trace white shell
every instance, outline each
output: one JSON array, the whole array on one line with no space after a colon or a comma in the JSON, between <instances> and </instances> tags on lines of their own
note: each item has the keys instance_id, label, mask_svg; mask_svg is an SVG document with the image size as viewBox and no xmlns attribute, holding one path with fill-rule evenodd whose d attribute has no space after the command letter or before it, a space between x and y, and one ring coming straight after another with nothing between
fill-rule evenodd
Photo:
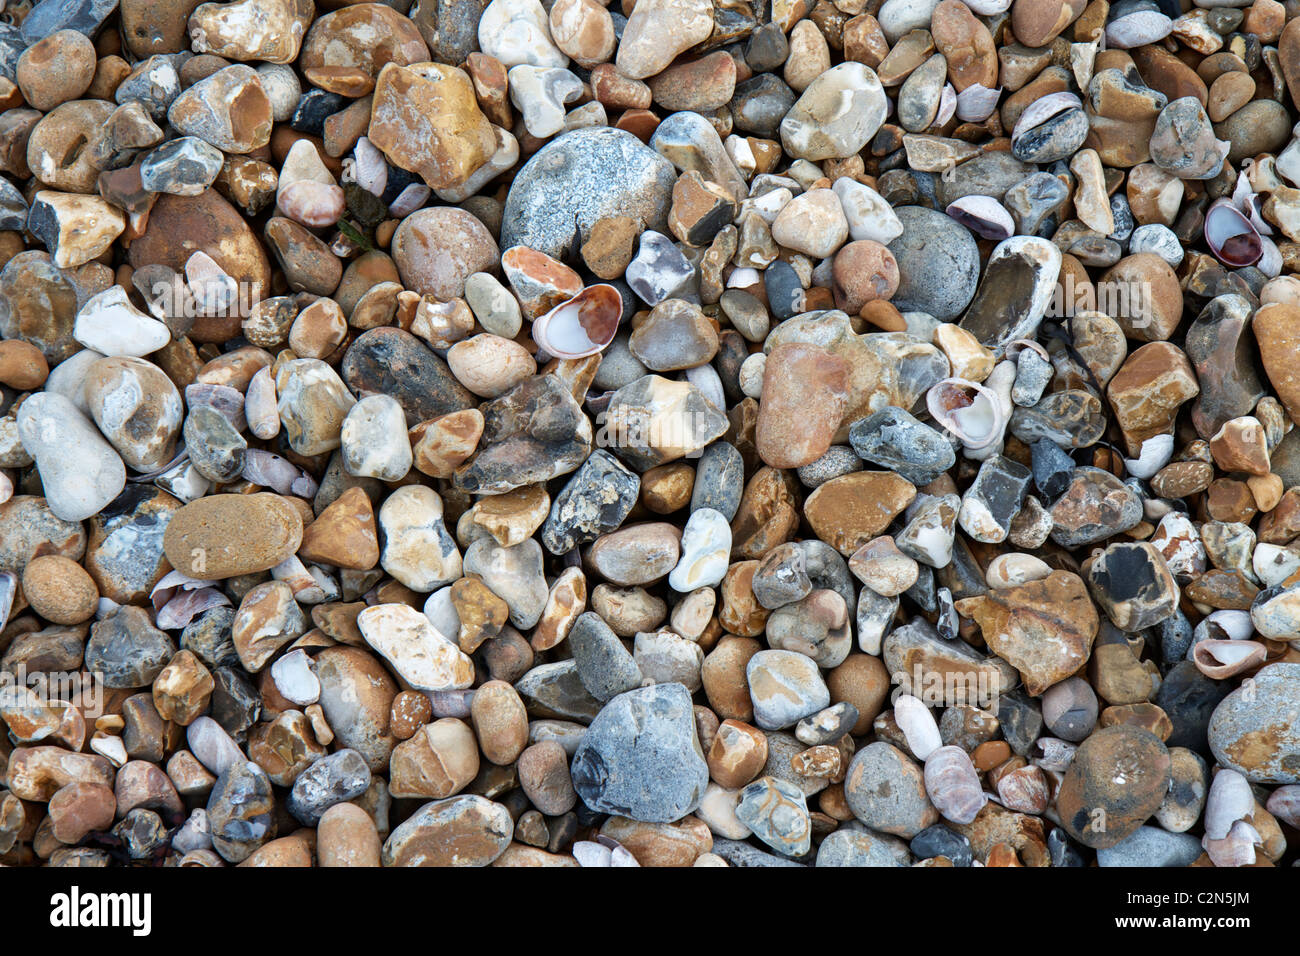
<instances>
[{"instance_id":1,"label":"white shell","mask_svg":"<svg viewBox=\"0 0 1300 956\"><path fill-rule=\"evenodd\" d=\"M926 393L927 408L934 420L958 437L968 450L977 450L989 446L1001 438L1007 422L997 395L983 385L961 378L948 378L936 383Z\"/></svg>"},{"instance_id":2,"label":"white shell","mask_svg":"<svg viewBox=\"0 0 1300 956\"><path fill-rule=\"evenodd\" d=\"M957 94L955 115L964 122L981 122L989 117L997 107L1002 92L1002 88L991 89L980 84L973 84Z\"/></svg>"},{"instance_id":3,"label":"white shell","mask_svg":"<svg viewBox=\"0 0 1300 956\"><path fill-rule=\"evenodd\" d=\"M1129 474L1144 480L1151 478L1167 464L1172 456L1174 445L1174 438L1172 434L1162 434L1154 436L1143 441L1138 458L1124 460L1125 467Z\"/></svg>"},{"instance_id":4,"label":"white shell","mask_svg":"<svg viewBox=\"0 0 1300 956\"><path fill-rule=\"evenodd\" d=\"M1197 643L1192 647L1194 664L1201 672L1212 679L1221 680L1241 673L1263 663L1267 656L1267 650L1263 644L1253 641L1208 639Z\"/></svg>"}]
</instances>

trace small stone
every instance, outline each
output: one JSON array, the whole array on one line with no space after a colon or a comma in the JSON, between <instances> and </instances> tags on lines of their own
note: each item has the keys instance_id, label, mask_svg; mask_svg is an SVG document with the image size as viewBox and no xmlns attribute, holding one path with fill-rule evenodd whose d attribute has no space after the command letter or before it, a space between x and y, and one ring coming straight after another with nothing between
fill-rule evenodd
<instances>
[{"instance_id":1,"label":"small stone","mask_svg":"<svg viewBox=\"0 0 1300 956\"><path fill-rule=\"evenodd\" d=\"M793 726L800 720L828 706L830 702L829 693L815 663L803 654L785 650L765 650L753 655L746 666L746 676L754 709L754 719L761 728L775 730Z\"/></svg>"}]
</instances>

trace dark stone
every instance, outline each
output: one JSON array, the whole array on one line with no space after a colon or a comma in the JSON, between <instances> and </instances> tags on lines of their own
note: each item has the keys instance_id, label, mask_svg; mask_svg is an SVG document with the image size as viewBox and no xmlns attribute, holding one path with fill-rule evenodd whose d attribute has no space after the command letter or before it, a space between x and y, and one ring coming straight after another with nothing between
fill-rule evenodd
<instances>
[{"instance_id":1,"label":"dark stone","mask_svg":"<svg viewBox=\"0 0 1300 956\"><path fill-rule=\"evenodd\" d=\"M1166 743L1167 747L1183 747L1208 757L1210 753L1208 738L1208 728L1212 715L1219 704L1233 689L1233 682L1213 680L1201 673L1191 661L1184 660L1172 666L1151 700L1168 714L1174 728Z\"/></svg>"},{"instance_id":2,"label":"dark stone","mask_svg":"<svg viewBox=\"0 0 1300 956\"><path fill-rule=\"evenodd\" d=\"M444 361L412 334L395 327L380 327L368 331L357 337L348 348L340 367L342 379L357 398L380 393L390 395L402 406L409 426L476 405L474 397L454 376Z\"/></svg>"},{"instance_id":3,"label":"dark stone","mask_svg":"<svg viewBox=\"0 0 1300 956\"><path fill-rule=\"evenodd\" d=\"M972 865L973 853L969 839L941 824L936 824L925 829L912 838L909 848L918 859L928 859L941 856L948 858L956 867L968 867Z\"/></svg>"},{"instance_id":4,"label":"dark stone","mask_svg":"<svg viewBox=\"0 0 1300 956\"><path fill-rule=\"evenodd\" d=\"M549 515L541 529L540 541L552 554L561 555L580 545L619 528L637 501L640 489L640 479L605 450L595 450L572 476L554 500Z\"/></svg>"},{"instance_id":5,"label":"dark stone","mask_svg":"<svg viewBox=\"0 0 1300 956\"><path fill-rule=\"evenodd\" d=\"M888 406L852 424L849 431L849 440L854 450L862 459L888 468L918 486L927 484L956 464L955 451L947 439L933 428L919 421L907 411L894 406Z\"/></svg>"}]
</instances>

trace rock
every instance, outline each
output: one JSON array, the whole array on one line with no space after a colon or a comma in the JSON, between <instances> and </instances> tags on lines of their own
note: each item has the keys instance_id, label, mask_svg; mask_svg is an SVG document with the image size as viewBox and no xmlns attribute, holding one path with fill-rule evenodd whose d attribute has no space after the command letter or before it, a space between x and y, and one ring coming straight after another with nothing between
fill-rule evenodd
<instances>
[{"instance_id":1,"label":"rock","mask_svg":"<svg viewBox=\"0 0 1300 956\"><path fill-rule=\"evenodd\" d=\"M225 152L234 153L249 153L269 143L273 121L271 105L256 71L242 63L224 68L189 87L173 100L167 112L168 122L185 135L194 136Z\"/></svg>"},{"instance_id":2,"label":"rock","mask_svg":"<svg viewBox=\"0 0 1300 956\"><path fill-rule=\"evenodd\" d=\"M1148 542L1114 543L1096 557L1088 572L1089 585L1097 602L1115 625L1125 631L1134 632L1156 625L1176 612L1179 599L1179 589L1160 551Z\"/></svg>"},{"instance_id":3,"label":"rock","mask_svg":"<svg viewBox=\"0 0 1300 956\"><path fill-rule=\"evenodd\" d=\"M1066 571L1054 571L1043 579L1013 587L991 590L981 597L967 598L957 602L958 613L976 620L989 648L1016 667L1025 681L1027 692L1037 697L1048 688L1075 673L1088 658L1098 628L1098 619L1081 578Z\"/></svg>"},{"instance_id":4,"label":"rock","mask_svg":"<svg viewBox=\"0 0 1300 956\"><path fill-rule=\"evenodd\" d=\"M425 804L393 830L383 846L381 858L383 866L487 866L503 854L510 844L514 826L507 808L481 796L464 794Z\"/></svg>"},{"instance_id":5,"label":"rock","mask_svg":"<svg viewBox=\"0 0 1300 956\"><path fill-rule=\"evenodd\" d=\"M286 809L301 822L309 826L317 825L324 813L333 806L346 802L362 795L370 785L371 776L365 761L356 750L343 749L318 760L300 774L295 781L286 803Z\"/></svg>"},{"instance_id":6,"label":"rock","mask_svg":"<svg viewBox=\"0 0 1300 956\"><path fill-rule=\"evenodd\" d=\"M99 512L123 490L126 475L122 460L89 420L66 398L56 393L46 392L33 395L24 402L17 415L18 438L39 469L47 506L58 517L66 521L80 521Z\"/></svg>"},{"instance_id":7,"label":"rock","mask_svg":"<svg viewBox=\"0 0 1300 956\"><path fill-rule=\"evenodd\" d=\"M372 605L357 616L357 625L367 643L384 656L403 679L413 687L428 691L439 691L466 688L473 684L473 669L471 661L447 638L439 633L423 615L405 604Z\"/></svg>"},{"instance_id":8,"label":"rock","mask_svg":"<svg viewBox=\"0 0 1300 956\"><path fill-rule=\"evenodd\" d=\"M845 475L822 484L805 501L805 514L816 535L847 556L885 530L888 525L915 497L915 486L892 472L864 471Z\"/></svg>"},{"instance_id":9,"label":"rock","mask_svg":"<svg viewBox=\"0 0 1300 956\"><path fill-rule=\"evenodd\" d=\"M868 745L857 753L850 764L844 783L845 798L855 817L872 830L910 839L938 820L938 813L927 798L921 771L904 753L885 741L877 741Z\"/></svg>"},{"instance_id":10,"label":"rock","mask_svg":"<svg viewBox=\"0 0 1300 956\"><path fill-rule=\"evenodd\" d=\"M1253 783L1290 784L1300 780L1295 755L1297 746L1290 724L1271 719L1277 715L1290 713L1295 706L1293 683L1298 667L1293 664L1269 664L1257 672L1250 687L1241 687L1229 694L1216 708L1208 726L1208 739L1215 758L1224 766L1242 773Z\"/></svg>"},{"instance_id":11,"label":"rock","mask_svg":"<svg viewBox=\"0 0 1300 956\"><path fill-rule=\"evenodd\" d=\"M802 159L813 161L848 157L859 151L876 133L886 116L887 104L879 79L871 68L861 63L847 62L831 68L812 82L780 123L781 140L787 152Z\"/></svg>"},{"instance_id":12,"label":"rock","mask_svg":"<svg viewBox=\"0 0 1300 956\"><path fill-rule=\"evenodd\" d=\"M573 785L585 804L598 812L613 813L652 823L668 823L682 818L700 804L708 781L708 772L695 730L689 694L680 684L662 684L633 690L611 699L589 727L571 763Z\"/></svg>"},{"instance_id":13,"label":"rock","mask_svg":"<svg viewBox=\"0 0 1300 956\"><path fill-rule=\"evenodd\" d=\"M1118 725L1097 731L1081 744L1060 786L1057 796L1057 804L1063 826L1072 837L1093 848L1110 848L1131 836L1161 806L1171 779L1170 756L1164 744L1148 731L1131 725Z\"/></svg>"},{"instance_id":14,"label":"rock","mask_svg":"<svg viewBox=\"0 0 1300 956\"><path fill-rule=\"evenodd\" d=\"M651 0L644 8L634 10L622 32L615 62L620 74L632 79L644 79L659 73L681 53L709 38L714 30L713 9L703 0Z\"/></svg>"},{"instance_id":15,"label":"rock","mask_svg":"<svg viewBox=\"0 0 1300 956\"><path fill-rule=\"evenodd\" d=\"M275 803L270 781L263 769L253 762L240 760L235 762L218 776L208 800L206 810L211 829L213 848L228 862L239 863L276 835Z\"/></svg>"},{"instance_id":16,"label":"rock","mask_svg":"<svg viewBox=\"0 0 1300 956\"><path fill-rule=\"evenodd\" d=\"M765 650L753 655L746 664L746 677L754 710L754 720L761 728L774 730L789 727L829 705L830 695L815 663L802 654L786 650Z\"/></svg>"},{"instance_id":17,"label":"rock","mask_svg":"<svg viewBox=\"0 0 1300 956\"><path fill-rule=\"evenodd\" d=\"M665 230L675 176L673 165L625 131L607 128L586 128L561 134L536 153L516 174L505 204L501 233L502 248L520 245L557 257L571 247L577 233L587 236L598 220L614 216L628 216L650 229ZM618 177L616 182L609 180L615 170Z\"/></svg>"},{"instance_id":18,"label":"rock","mask_svg":"<svg viewBox=\"0 0 1300 956\"><path fill-rule=\"evenodd\" d=\"M1077 547L1095 542L1133 527L1142 517L1141 503L1134 492L1109 473L1093 467L1081 467L1075 470L1065 491L1049 511L1053 519L1052 540L1065 547Z\"/></svg>"},{"instance_id":19,"label":"rock","mask_svg":"<svg viewBox=\"0 0 1300 956\"><path fill-rule=\"evenodd\" d=\"M790 783L776 778L764 776L746 786L741 792L735 812L738 819L765 843L781 853L790 856L802 856L810 850L812 823L808 813L804 794Z\"/></svg>"},{"instance_id":20,"label":"rock","mask_svg":"<svg viewBox=\"0 0 1300 956\"><path fill-rule=\"evenodd\" d=\"M969 231L949 217L930 209L910 205L896 207L894 211L903 228L902 234L887 245L895 258L899 275L898 289L890 301L901 311L923 311L943 321L948 321L962 314L974 295L979 274L979 259L974 240ZM935 261L936 250L944 261Z\"/></svg>"},{"instance_id":21,"label":"rock","mask_svg":"<svg viewBox=\"0 0 1300 956\"><path fill-rule=\"evenodd\" d=\"M277 495L262 493L253 495L214 495L194 501L180 508L172 517L164 533L163 548L172 566L186 574L201 579L223 579L268 570L295 553L302 539L302 521L297 511Z\"/></svg>"}]
</instances>

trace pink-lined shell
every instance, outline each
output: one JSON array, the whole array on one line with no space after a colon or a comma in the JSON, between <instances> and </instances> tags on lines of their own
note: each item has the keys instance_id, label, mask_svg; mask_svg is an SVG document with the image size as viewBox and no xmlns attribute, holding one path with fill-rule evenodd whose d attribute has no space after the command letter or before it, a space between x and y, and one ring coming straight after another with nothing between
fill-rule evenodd
<instances>
[{"instance_id":1,"label":"pink-lined shell","mask_svg":"<svg viewBox=\"0 0 1300 956\"><path fill-rule=\"evenodd\" d=\"M617 332L623 311L622 297L616 288L607 284L597 284L585 288L577 295L555 307L537 319L532 325L532 335L538 346L551 356L562 359L578 359L599 353L612 342Z\"/></svg>"},{"instance_id":2,"label":"pink-lined shell","mask_svg":"<svg viewBox=\"0 0 1300 956\"><path fill-rule=\"evenodd\" d=\"M1219 839L1211 838L1207 833L1202 840L1202 846L1216 867L1235 867L1248 866L1254 863L1256 859L1255 847L1262 844L1262 839L1254 827L1242 820L1233 824L1226 837Z\"/></svg>"},{"instance_id":3,"label":"pink-lined shell","mask_svg":"<svg viewBox=\"0 0 1300 956\"><path fill-rule=\"evenodd\" d=\"M1210 250L1219 261L1233 268L1249 266L1259 260L1263 251L1260 235L1247 217L1229 199L1219 199L1211 205L1205 216L1203 231L1206 243Z\"/></svg>"},{"instance_id":4,"label":"pink-lined shell","mask_svg":"<svg viewBox=\"0 0 1300 956\"><path fill-rule=\"evenodd\" d=\"M1262 664L1267 656L1267 648L1257 641L1208 639L1198 642L1193 649L1193 661L1198 670L1211 679L1220 680L1237 675Z\"/></svg>"},{"instance_id":5,"label":"pink-lined shell","mask_svg":"<svg viewBox=\"0 0 1300 956\"><path fill-rule=\"evenodd\" d=\"M1003 206L990 196L973 194L958 199L948 205L945 211L947 215L984 238L1000 241L1008 238L1015 234L1015 223L1011 216Z\"/></svg>"}]
</instances>

